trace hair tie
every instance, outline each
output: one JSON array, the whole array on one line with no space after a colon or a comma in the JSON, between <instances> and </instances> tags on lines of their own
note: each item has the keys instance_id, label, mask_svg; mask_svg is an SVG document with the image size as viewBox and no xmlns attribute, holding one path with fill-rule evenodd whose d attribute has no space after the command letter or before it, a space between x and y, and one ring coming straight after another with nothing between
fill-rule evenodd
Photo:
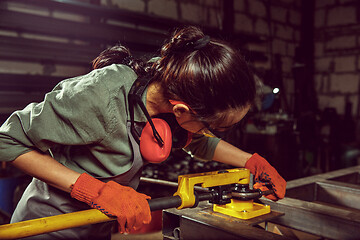
<instances>
[{"instance_id":1,"label":"hair tie","mask_svg":"<svg viewBox=\"0 0 360 240\"><path fill-rule=\"evenodd\" d=\"M205 36L200 39L199 39L193 43L193 47L196 51L197 50L204 48L210 41L210 36L206 35Z\"/></svg>"}]
</instances>

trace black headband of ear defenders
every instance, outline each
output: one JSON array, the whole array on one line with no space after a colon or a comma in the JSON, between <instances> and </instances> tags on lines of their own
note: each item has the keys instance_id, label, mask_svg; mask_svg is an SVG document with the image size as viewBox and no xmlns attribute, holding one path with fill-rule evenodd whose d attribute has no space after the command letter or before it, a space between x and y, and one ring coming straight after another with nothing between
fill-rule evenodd
<instances>
[{"instance_id":1,"label":"black headband of ear defenders","mask_svg":"<svg viewBox=\"0 0 360 240\"><path fill-rule=\"evenodd\" d=\"M140 138L141 134L135 129L134 118L134 112L135 104L138 104L145 115L152 128L154 137L161 148L163 146L164 142L160 135L157 131L153 122L141 98L151 79L147 77L137 78L136 80L133 84L128 95L129 106L131 125L131 133L133 134L134 138L139 145L140 141Z\"/></svg>"}]
</instances>

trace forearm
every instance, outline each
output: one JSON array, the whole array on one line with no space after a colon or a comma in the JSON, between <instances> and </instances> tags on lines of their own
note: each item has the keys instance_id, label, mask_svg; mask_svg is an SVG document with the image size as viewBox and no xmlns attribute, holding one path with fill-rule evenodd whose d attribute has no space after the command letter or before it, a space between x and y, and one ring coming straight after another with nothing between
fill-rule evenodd
<instances>
[{"instance_id":1,"label":"forearm","mask_svg":"<svg viewBox=\"0 0 360 240\"><path fill-rule=\"evenodd\" d=\"M37 151L32 151L19 156L12 163L13 165L26 173L43 181L55 187L67 192L71 192L71 187L76 181L80 175L80 174L64 166L50 156L46 154L41 153Z\"/></svg>"},{"instance_id":2,"label":"forearm","mask_svg":"<svg viewBox=\"0 0 360 240\"><path fill-rule=\"evenodd\" d=\"M222 140L218 143L214 153L213 160L220 162L237 167L244 167L247 161L252 155L252 154L245 152L234 146Z\"/></svg>"}]
</instances>

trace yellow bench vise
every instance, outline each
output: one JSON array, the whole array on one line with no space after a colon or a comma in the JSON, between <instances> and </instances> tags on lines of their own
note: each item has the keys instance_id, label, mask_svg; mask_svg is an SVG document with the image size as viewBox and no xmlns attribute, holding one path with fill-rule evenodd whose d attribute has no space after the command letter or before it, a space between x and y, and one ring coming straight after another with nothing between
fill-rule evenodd
<instances>
[{"instance_id":1,"label":"yellow bench vise","mask_svg":"<svg viewBox=\"0 0 360 240\"><path fill-rule=\"evenodd\" d=\"M178 189L174 196L179 196L181 199L181 204L178 209L197 206L199 200L209 200L210 203L213 203L213 211L218 212L242 219L248 219L263 215L271 212L270 207L271 206L254 203L253 199L259 198L263 195L268 194L260 191L252 190L249 189L250 177L250 173L248 169L242 168L235 168L237 169L232 169L202 173L185 175L178 176ZM210 195L196 196L194 189L195 185L201 185L201 187L210 189Z\"/></svg>"}]
</instances>

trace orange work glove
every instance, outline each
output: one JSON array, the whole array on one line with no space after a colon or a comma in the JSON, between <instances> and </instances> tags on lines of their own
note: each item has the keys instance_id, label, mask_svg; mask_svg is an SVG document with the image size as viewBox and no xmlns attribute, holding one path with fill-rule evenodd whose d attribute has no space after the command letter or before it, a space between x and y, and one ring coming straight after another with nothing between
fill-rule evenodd
<instances>
[{"instance_id":1,"label":"orange work glove","mask_svg":"<svg viewBox=\"0 0 360 240\"><path fill-rule=\"evenodd\" d=\"M96 179L83 172L72 187L71 196L78 200L86 203L92 207L97 209L109 216L117 217L117 220L119 224L119 229L121 233L129 233L132 229L136 230L141 228L143 224L149 224L151 220L151 211L147 199L151 198L144 194L139 193L130 187L123 186L113 181L110 181L106 183Z\"/></svg>"},{"instance_id":2,"label":"orange work glove","mask_svg":"<svg viewBox=\"0 0 360 240\"><path fill-rule=\"evenodd\" d=\"M270 189L274 189L274 194L266 195L265 197L271 200L276 201L280 199L284 198L286 190L286 182L272 166L262 157L255 152L248 160L245 165L245 168L249 169L254 176L254 188L259 189L262 191L265 191Z\"/></svg>"}]
</instances>

